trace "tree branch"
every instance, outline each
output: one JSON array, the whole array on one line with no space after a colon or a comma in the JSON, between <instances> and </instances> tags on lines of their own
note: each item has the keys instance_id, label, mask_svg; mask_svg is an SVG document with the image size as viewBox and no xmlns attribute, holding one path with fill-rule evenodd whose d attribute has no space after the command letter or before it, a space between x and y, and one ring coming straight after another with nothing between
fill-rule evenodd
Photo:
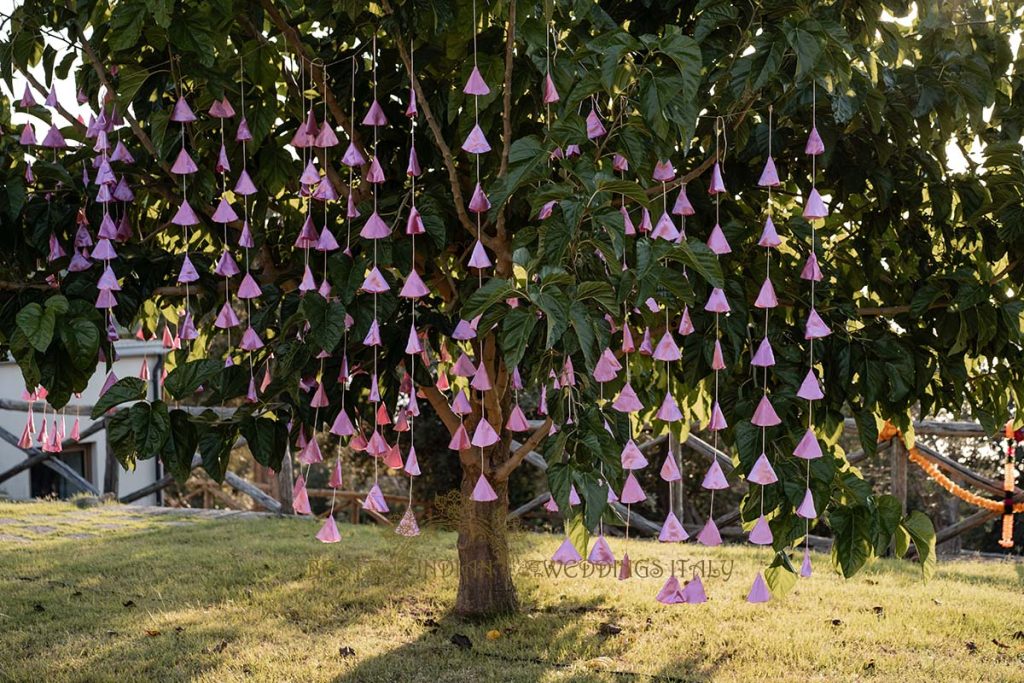
<instances>
[{"instance_id":1,"label":"tree branch","mask_svg":"<svg viewBox=\"0 0 1024 683\"><path fill-rule=\"evenodd\" d=\"M440 419L448 430L450 434L454 434L460 424L459 418L453 413L449 404L441 392L434 385L420 387L420 393L431 405Z\"/></svg>"},{"instance_id":2,"label":"tree branch","mask_svg":"<svg viewBox=\"0 0 1024 683\"><path fill-rule=\"evenodd\" d=\"M502 481L507 480L512 473L519 465L543 440L548 434L553 423L551 417L547 417L541 425L537 427L527 440L515 451L511 455L494 473L493 478L497 481Z\"/></svg>"}]
</instances>

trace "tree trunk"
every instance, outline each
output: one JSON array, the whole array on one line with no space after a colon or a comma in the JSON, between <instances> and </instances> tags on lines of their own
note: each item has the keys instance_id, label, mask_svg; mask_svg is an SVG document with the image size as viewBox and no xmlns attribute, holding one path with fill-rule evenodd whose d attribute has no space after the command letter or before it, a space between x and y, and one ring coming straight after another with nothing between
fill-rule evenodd
<instances>
[{"instance_id":1,"label":"tree trunk","mask_svg":"<svg viewBox=\"0 0 1024 683\"><path fill-rule=\"evenodd\" d=\"M458 530L459 582L455 611L460 616L482 617L513 612L518 609L518 601L511 574L510 555L507 532L508 496L508 482L489 479L498 497L496 501L483 503L470 500L480 474L479 462L469 467L464 459L461 492L463 501ZM507 457L507 448L502 442L493 449L506 449L503 455ZM503 457L494 459L499 462L504 461Z\"/></svg>"}]
</instances>

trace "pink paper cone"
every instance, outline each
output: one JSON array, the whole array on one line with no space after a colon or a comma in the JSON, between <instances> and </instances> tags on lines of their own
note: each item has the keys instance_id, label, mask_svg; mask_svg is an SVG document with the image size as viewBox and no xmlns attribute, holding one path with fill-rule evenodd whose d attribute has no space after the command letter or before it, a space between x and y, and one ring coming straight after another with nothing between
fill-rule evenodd
<instances>
[{"instance_id":1,"label":"pink paper cone","mask_svg":"<svg viewBox=\"0 0 1024 683\"><path fill-rule=\"evenodd\" d=\"M806 200L802 215L806 219L811 220L824 218L828 216L828 211L821 197L816 188L812 187L811 191Z\"/></svg>"},{"instance_id":2,"label":"pink paper cone","mask_svg":"<svg viewBox=\"0 0 1024 683\"><path fill-rule=\"evenodd\" d=\"M420 530L418 525L412 508L407 508L402 518L396 527L396 533L406 537L414 537L420 535Z\"/></svg>"},{"instance_id":3,"label":"pink paper cone","mask_svg":"<svg viewBox=\"0 0 1024 683\"><path fill-rule=\"evenodd\" d=\"M615 563L615 557L608 543L603 535L599 535L596 540L588 556L588 562L594 565L605 566L613 566Z\"/></svg>"},{"instance_id":4,"label":"pink paper cone","mask_svg":"<svg viewBox=\"0 0 1024 683\"><path fill-rule=\"evenodd\" d=\"M317 539L324 543L336 543L340 541L340 535L333 515L329 515L325 520L320 530L316 535Z\"/></svg>"},{"instance_id":5,"label":"pink paper cone","mask_svg":"<svg viewBox=\"0 0 1024 683\"><path fill-rule=\"evenodd\" d=\"M800 277L804 280L814 281L817 282L822 280L823 276L819 266L817 257L815 253L811 252L802 269Z\"/></svg>"},{"instance_id":6,"label":"pink paper cone","mask_svg":"<svg viewBox=\"0 0 1024 683\"><path fill-rule=\"evenodd\" d=\"M810 401L821 400L824 396L821 386L814 373L813 369L809 369L797 393L797 397Z\"/></svg>"},{"instance_id":7,"label":"pink paper cone","mask_svg":"<svg viewBox=\"0 0 1024 683\"><path fill-rule=\"evenodd\" d=\"M712 431L720 431L727 428L728 424L719 403L716 400L713 405L711 417L706 428Z\"/></svg>"},{"instance_id":8,"label":"pink paper cone","mask_svg":"<svg viewBox=\"0 0 1024 683\"><path fill-rule=\"evenodd\" d=\"M656 600L663 604L680 604L686 602L677 578L675 575L671 575L667 580L657 595Z\"/></svg>"},{"instance_id":9,"label":"pink paper cone","mask_svg":"<svg viewBox=\"0 0 1024 683\"><path fill-rule=\"evenodd\" d=\"M592 140L604 136L607 132L600 118L595 109L592 108L586 119L587 138Z\"/></svg>"},{"instance_id":10,"label":"pink paper cone","mask_svg":"<svg viewBox=\"0 0 1024 683\"><path fill-rule=\"evenodd\" d=\"M474 245L468 264L471 268L483 269L491 267L493 265L486 252L481 242L477 240Z\"/></svg>"},{"instance_id":11,"label":"pink paper cone","mask_svg":"<svg viewBox=\"0 0 1024 683\"><path fill-rule=\"evenodd\" d=\"M685 336L692 334L695 330L689 313L688 306L684 306L679 325L677 330L680 335Z\"/></svg>"},{"instance_id":12,"label":"pink paper cone","mask_svg":"<svg viewBox=\"0 0 1024 683\"><path fill-rule=\"evenodd\" d=\"M170 120L174 122L183 123L193 122L197 120L195 115L183 96L177 100L170 117Z\"/></svg>"},{"instance_id":13,"label":"pink paper cone","mask_svg":"<svg viewBox=\"0 0 1024 683\"><path fill-rule=\"evenodd\" d=\"M333 470L329 480L329 485L331 488L338 489L343 487L343 479L340 459L338 459Z\"/></svg>"},{"instance_id":14,"label":"pink paper cone","mask_svg":"<svg viewBox=\"0 0 1024 683\"><path fill-rule=\"evenodd\" d=\"M579 506L582 502L574 484L571 484L570 488L569 499L570 506Z\"/></svg>"},{"instance_id":15,"label":"pink paper cone","mask_svg":"<svg viewBox=\"0 0 1024 683\"><path fill-rule=\"evenodd\" d=\"M713 348L712 361L711 365L712 369L717 371L725 369L724 355L722 349L720 340L716 339Z\"/></svg>"},{"instance_id":16,"label":"pink paper cone","mask_svg":"<svg viewBox=\"0 0 1024 683\"><path fill-rule=\"evenodd\" d=\"M549 497L547 501L544 505L545 510L551 513L558 513L559 509L555 500L553 497Z\"/></svg>"},{"instance_id":17,"label":"pink paper cone","mask_svg":"<svg viewBox=\"0 0 1024 683\"><path fill-rule=\"evenodd\" d=\"M415 448L411 446L404 465L404 469L407 474L411 476L421 476L421 471L418 464L418 460Z\"/></svg>"},{"instance_id":18,"label":"pink paper cone","mask_svg":"<svg viewBox=\"0 0 1024 683\"><path fill-rule=\"evenodd\" d=\"M759 239L758 245L767 248L773 248L781 245L781 240L778 235L770 215L766 220L763 230Z\"/></svg>"},{"instance_id":19,"label":"pink paper cone","mask_svg":"<svg viewBox=\"0 0 1024 683\"><path fill-rule=\"evenodd\" d=\"M704 308L706 311L716 313L729 313L731 310L724 292L721 288L715 287L712 291Z\"/></svg>"},{"instance_id":20,"label":"pink paper cone","mask_svg":"<svg viewBox=\"0 0 1024 683\"><path fill-rule=\"evenodd\" d=\"M636 229L625 206L620 206L620 213L623 219L624 225L624 233L628 236L632 236L636 234Z\"/></svg>"},{"instance_id":21,"label":"pink paper cone","mask_svg":"<svg viewBox=\"0 0 1024 683\"><path fill-rule=\"evenodd\" d=\"M545 75L543 102L546 104L551 104L559 101L560 97L550 73Z\"/></svg>"},{"instance_id":22,"label":"pink paper cone","mask_svg":"<svg viewBox=\"0 0 1024 683\"><path fill-rule=\"evenodd\" d=\"M662 213L651 234L651 238L661 239L674 242L681 236L671 217L668 213Z\"/></svg>"},{"instance_id":23,"label":"pink paper cone","mask_svg":"<svg viewBox=\"0 0 1024 683\"><path fill-rule=\"evenodd\" d=\"M716 546L721 545L722 541L719 531L713 519L709 518L705 525L698 534L696 538L699 543L706 546Z\"/></svg>"},{"instance_id":24,"label":"pink paper cone","mask_svg":"<svg viewBox=\"0 0 1024 683\"><path fill-rule=\"evenodd\" d=\"M699 576L695 576L691 581L686 584L682 590L683 597L686 603L691 604L699 604L707 602L706 594L701 580Z\"/></svg>"},{"instance_id":25,"label":"pink paper cone","mask_svg":"<svg viewBox=\"0 0 1024 683\"><path fill-rule=\"evenodd\" d=\"M487 420L481 420L475 429L471 444L476 447L486 448L496 443L500 440L499 436Z\"/></svg>"},{"instance_id":26,"label":"pink paper cone","mask_svg":"<svg viewBox=\"0 0 1024 683\"><path fill-rule=\"evenodd\" d=\"M656 181L663 182L670 182L675 179L676 172L670 160L657 160L651 177Z\"/></svg>"},{"instance_id":27,"label":"pink paper cone","mask_svg":"<svg viewBox=\"0 0 1024 683\"><path fill-rule=\"evenodd\" d=\"M582 557L578 552L569 539L565 538L562 543L551 558L552 563L567 565L572 565L582 561Z\"/></svg>"},{"instance_id":28,"label":"pink paper cone","mask_svg":"<svg viewBox=\"0 0 1024 683\"><path fill-rule=\"evenodd\" d=\"M344 165L351 167L359 167L366 163L366 159L355 144L354 142L350 142L341 160Z\"/></svg>"},{"instance_id":29,"label":"pink paper cone","mask_svg":"<svg viewBox=\"0 0 1024 683\"><path fill-rule=\"evenodd\" d=\"M631 561L628 554L624 553L621 561L618 576L619 581L630 579L631 577Z\"/></svg>"},{"instance_id":30,"label":"pink paper cone","mask_svg":"<svg viewBox=\"0 0 1024 683\"><path fill-rule=\"evenodd\" d=\"M344 407L338 414L334 421L330 430L331 433L338 436L352 436L355 432L354 427Z\"/></svg>"},{"instance_id":31,"label":"pink paper cone","mask_svg":"<svg viewBox=\"0 0 1024 683\"><path fill-rule=\"evenodd\" d=\"M621 452L620 457L621 465L624 470L632 470L643 469L649 464L642 452L633 440L629 439Z\"/></svg>"},{"instance_id":32,"label":"pink paper cone","mask_svg":"<svg viewBox=\"0 0 1024 683\"><path fill-rule=\"evenodd\" d=\"M367 274L361 286L362 291L373 293L383 293L389 291L390 288L378 267L374 266Z\"/></svg>"},{"instance_id":33,"label":"pink paper cone","mask_svg":"<svg viewBox=\"0 0 1024 683\"><path fill-rule=\"evenodd\" d=\"M806 489L804 497L796 512L799 517L806 519L813 519L818 516L815 508L813 496L810 489Z\"/></svg>"},{"instance_id":34,"label":"pink paper cone","mask_svg":"<svg viewBox=\"0 0 1024 683\"><path fill-rule=\"evenodd\" d=\"M470 211L474 213L485 213L492 207L480 183L478 182L475 187L468 206Z\"/></svg>"},{"instance_id":35,"label":"pink paper cone","mask_svg":"<svg viewBox=\"0 0 1024 683\"><path fill-rule=\"evenodd\" d=\"M701 484L702 488L709 490L723 490L729 488L728 483L720 464L716 458L709 467Z\"/></svg>"},{"instance_id":36,"label":"pink paper cone","mask_svg":"<svg viewBox=\"0 0 1024 683\"><path fill-rule=\"evenodd\" d=\"M769 367L774 366L775 360L772 347L767 337L763 337L751 361L752 365L759 367Z\"/></svg>"},{"instance_id":37,"label":"pink paper cone","mask_svg":"<svg viewBox=\"0 0 1024 683\"><path fill-rule=\"evenodd\" d=\"M757 298L754 303L756 308L765 309L771 309L777 307L778 302L774 288L770 279L766 278L761 287Z\"/></svg>"},{"instance_id":38,"label":"pink paper cone","mask_svg":"<svg viewBox=\"0 0 1024 683\"><path fill-rule=\"evenodd\" d=\"M415 325L411 325L409 335L405 349L405 353L412 355L423 352L423 348L419 340L419 337Z\"/></svg>"},{"instance_id":39,"label":"pink paper cone","mask_svg":"<svg viewBox=\"0 0 1024 683\"><path fill-rule=\"evenodd\" d=\"M468 78L463 90L465 94L477 96L485 96L491 93L490 89L484 80L478 68L474 65Z\"/></svg>"},{"instance_id":40,"label":"pink paper cone","mask_svg":"<svg viewBox=\"0 0 1024 683\"><path fill-rule=\"evenodd\" d=\"M618 411L623 413L638 412L643 409L643 405L628 381L622 388L613 403L613 408Z\"/></svg>"},{"instance_id":41,"label":"pink paper cone","mask_svg":"<svg viewBox=\"0 0 1024 683\"><path fill-rule=\"evenodd\" d=\"M809 578L812 574L812 569L810 551L809 547L805 545L802 563L800 571L800 576L804 578Z\"/></svg>"},{"instance_id":42,"label":"pink paper cone","mask_svg":"<svg viewBox=\"0 0 1024 683\"><path fill-rule=\"evenodd\" d=\"M659 542L682 542L688 539L689 537L676 515L670 511L667 516L663 524L658 538Z\"/></svg>"},{"instance_id":43,"label":"pink paper cone","mask_svg":"<svg viewBox=\"0 0 1024 683\"><path fill-rule=\"evenodd\" d=\"M752 586L747 598L747 603L761 603L768 602L771 598L771 594L761 572L758 572Z\"/></svg>"},{"instance_id":44,"label":"pink paper cone","mask_svg":"<svg viewBox=\"0 0 1024 683\"><path fill-rule=\"evenodd\" d=\"M491 147L478 123L473 128L467 136L462 145L462 149L467 152L473 154L483 154L491 151Z\"/></svg>"},{"instance_id":45,"label":"pink paper cone","mask_svg":"<svg viewBox=\"0 0 1024 683\"><path fill-rule=\"evenodd\" d=\"M520 406L517 404L513 407L506 425L506 429L513 432L522 432L529 431L530 427L525 415Z\"/></svg>"},{"instance_id":46,"label":"pink paper cone","mask_svg":"<svg viewBox=\"0 0 1024 683\"><path fill-rule=\"evenodd\" d=\"M415 269L410 271L399 294L401 298L415 299L429 294L429 290Z\"/></svg>"},{"instance_id":47,"label":"pink paper cone","mask_svg":"<svg viewBox=\"0 0 1024 683\"><path fill-rule=\"evenodd\" d=\"M620 501L624 504L632 504L641 502L646 499L646 495L643 491L633 472L630 471L624 484L620 497Z\"/></svg>"},{"instance_id":48,"label":"pink paper cone","mask_svg":"<svg viewBox=\"0 0 1024 683\"><path fill-rule=\"evenodd\" d=\"M621 153L615 153L613 157L612 166L613 170L622 173L629 171L629 164L627 159Z\"/></svg>"},{"instance_id":49,"label":"pink paper cone","mask_svg":"<svg viewBox=\"0 0 1024 683\"><path fill-rule=\"evenodd\" d=\"M716 223L708 239L707 244L711 251L718 255L722 255L731 253L731 247L720 225Z\"/></svg>"},{"instance_id":50,"label":"pink paper cone","mask_svg":"<svg viewBox=\"0 0 1024 683\"><path fill-rule=\"evenodd\" d=\"M813 430L808 428L795 449L793 454L797 457L808 460L822 457L822 452L818 441Z\"/></svg>"},{"instance_id":51,"label":"pink paper cone","mask_svg":"<svg viewBox=\"0 0 1024 683\"><path fill-rule=\"evenodd\" d=\"M186 200L184 200L175 214L171 221L174 224L180 226L191 226L196 225L200 222L194 211Z\"/></svg>"},{"instance_id":52,"label":"pink paper cone","mask_svg":"<svg viewBox=\"0 0 1024 683\"><path fill-rule=\"evenodd\" d=\"M667 422L675 422L683 419L683 416L674 398L669 392L666 392L664 399L655 416L659 420Z\"/></svg>"},{"instance_id":53,"label":"pink paper cone","mask_svg":"<svg viewBox=\"0 0 1024 683\"><path fill-rule=\"evenodd\" d=\"M695 214L695 210L687 196L685 184L680 187L679 193L673 207L672 213L676 215L691 216Z\"/></svg>"},{"instance_id":54,"label":"pink paper cone","mask_svg":"<svg viewBox=\"0 0 1024 683\"><path fill-rule=\"evenodd\" d=\"M778 478L765 453L762 453L755 463L750 473L747 477L748 481L761 485L768 485L777 482Z\"/></svg>"},{"instance_id":55,"label":"pink paper cone","mask_svg":"<svg viewBox=\"0 0 1024 683\"><path fill-rule=\"evenodd\" d=\"M300 474L297 478L293 486L293 490L292 494L293 500L293 508L296 514L305 515L311 514L311 510L306 488L304 477Z\"/></svg>"},{"instance_id":56,"label":"pink paper cone","mask_svg":"<svg viewBox=\"0 0 1024 683\"><path fill-rule=\"evenodd\" d=\"M681 480L681 474L680 472L674 456L670 451L666 455L663 465L660 471L660 477L665 481L677 481Z\"/></svg>"},{"instance_id":57,"label":"pink paper cone","mask_svg":"<svg viewBox=\"0 0 1024 683\"><path fill-rule=\"evenodd\" d=\"M824 150L824 144L815 126L811 128L805 147L805 154L814 156L823 154Z\"/></svg>"},{"instance_id":58,"label":"pink paper cone","mask_svg":"<svg viewBox=\"0 0 1024 683\"><path fill-rule=\"evenodd\" d=\"M749 541L754 544L761 545L770 545L773 541L773 535L768 521L763 514L757 520L748 537Z\"/></svg>"},{"instance_id":59,"label":"pink paper cone","mask_svg":"<svg viewBox=\"0 0 1024 683\"><path fill-rule=\"evenodd\" d=\"M831 330L820 316L815 309L811 308L805 327L805 339L816 339L823 338L831 334Z\"/></svg>"},{"instance_id":60,"label":"pink paper cone","mask_svg":"<svg viewBox=\"0 0 1024 683\"><path fill-rule=\"evenodd\" d=\"M781 184L773 158L769 156L766 161L763 171L758 181L758 185L761 187L777 187Z\"/></svg>"},{"instance_id":61,"label":"pink paper cone","mask_svg":"<svg viewBox=\"0 0 1024 683\"><path fill-rule=\"evenodd\" d=\"M709 186L708 193L712 195L726 192L726 190L720 166L717 160L713 167L711 181Z\"/></svg>"},{"instance_id":62,"label":"pink paper cone","mask_svg":"<svg viewBox=\"0 0 1024 683\"><path fill-rule=\"evenodd\" d=\"M481 474L471 496L471 500L478 502L489 502L497 500L498 497L494 490L483 474Z\"/></svg>"},{"instance_id":63,"label":"pink paper cone","mask_svg":"<svg viewBox=\"0 0 1024 683\"><path fill-rule=\"evenodd\" d=\"M766 395L761 398L752 418L751 423L760 427L768 427L778 425L781 421L767 396Z\"/></svg>"},{"instance_id":64,"label":"pink paper cone","mask_svg":"<svg viewBox=\"0 0 1024 683\"><path fill-rule=\"evenodd\" d=\"M655 360L671 362L672 361L677 361L681 359L681 352L670 331L666 330L660 339L652 355Z\"/></svg>"},{"instance_id":65,"label":"pink paper cone","mask_svg":"<svg viewBox=\"0 0 1024 683\"><path fill-rule=\"evenodd\" d=\"M247 272L239 286L237 294L240 299L249 299L258 298L263 292L251 274Z\"/></svg>"},{"instance_id":66,"label":"pink paper cone","mask_svg":"<svg viewBox=\"0 0 1024 683\"><path fill-rule=\"evenodd\" d=\"M460 424L449 443L449 449L458 451L467 449L471 446L471 442L464 424Z\"/></svg>"},{"instance_id":67,"label":"pink paper cone","mask_svg":"<svg viewBox=\"0 0 1024 683\"><path fill-rule=\"evenodd\" d=\"M616 378L622 366L618 361L614 354L610 349L606 348L602 353L594 368L593 375L595 379L600 382L607 382Z\"/></svg>"},{"instance_id":68,"label":"pink paper cone","mask_svg":"<svg viewBox=\"0 0 1024 683\"><path fill-rule=\"evenodd\" d=\"M385 126L388 122L386 117L380 105L377 100L374 100L371 105L367 113L362 121L362 125L375 126Z\"/></svg>"}]
</instances>

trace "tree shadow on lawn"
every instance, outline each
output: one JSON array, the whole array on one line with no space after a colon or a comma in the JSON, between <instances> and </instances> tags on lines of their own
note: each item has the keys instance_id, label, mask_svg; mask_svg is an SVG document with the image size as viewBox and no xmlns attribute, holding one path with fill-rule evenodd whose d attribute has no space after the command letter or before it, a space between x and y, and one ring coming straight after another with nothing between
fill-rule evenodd
<instances>
[{"instance_id":1,"label":"tree shadow on lawn","mask_svg":"<svg viewBox=\"0 0 1024 683\"><path fill-rule=\"evenodd\" d=\"M1 674L18 676L50 674L60 678L79 678L83 672L100 678L184 680L201 676L353 681L535 680L559 671L558 680L658 680L707 680L719 664L697 654L680 656L661 672L632 673L643 663L632 659L629 645L643 633L602 634L602 624L617 620L616 582L604 585L598 595L543 597L530 582L519 581L524 608L519 614L469 623L450 614L457 577L441 575L454 557L454 535L427 530L420 539L396 539L393 530L342 525L343 544L327 546L310 541L317 525L309 520L267 519L254 521L229 520L178 527L117 532L87 540L54 539L0 554L0 583L6 634L0 633L1 649L19 654ZM457 633L471 639L471 649L452 642ZM500 635L493 641L485 635L492 630Z\"/></svg>"}]
</instances>

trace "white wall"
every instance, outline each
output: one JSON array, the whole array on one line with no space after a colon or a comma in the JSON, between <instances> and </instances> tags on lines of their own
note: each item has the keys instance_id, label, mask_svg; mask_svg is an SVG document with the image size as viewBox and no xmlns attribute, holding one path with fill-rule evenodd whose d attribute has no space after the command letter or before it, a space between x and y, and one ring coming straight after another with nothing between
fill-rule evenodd
<instances>
[{"instance_id":1,"label":"white wall","mask_svg":"<svg viewBox=\"0 0 1024 683\"><path fill-rule=\"evenodd\" d=\"M118 378L138 375L144 360L149 365L151 377L157 371L164 351L159 341L143 342L132 339L123 339L116 343L118 359L113 368ZM162 476L158 458L138 462L135 471L125 471L116 465L120 471L118 495L123 496L152 483ZM91 444L91 470L86 477L102 492L106 462L106 431L102 430L81 442ZM24 384L20 369L14 362L0 362L0 397L9 400L21 400ZM91 406L97 401L107 375L96 373L79 399L73 397L66 410L66 428L69 435L72 428L76 405ZM16 499L27 499L30 494L30 473L26 470L0 484L0 496ZM0 410L0 426L19 438L25 426L26 416L24 412ZM4 442L0 442L0 473L22 461L26 456L22 451ZM138 500L139 504L154 505L159 503L156 493ZM87 412L80 415L80 428L83 432L92 423ZM37 402L34 407L35 420L38 429L42 402ZM48 428L52 428L52 412L48 411ZM151 383L150 398L156 397Z\"/></svg>"}]
</instances>

